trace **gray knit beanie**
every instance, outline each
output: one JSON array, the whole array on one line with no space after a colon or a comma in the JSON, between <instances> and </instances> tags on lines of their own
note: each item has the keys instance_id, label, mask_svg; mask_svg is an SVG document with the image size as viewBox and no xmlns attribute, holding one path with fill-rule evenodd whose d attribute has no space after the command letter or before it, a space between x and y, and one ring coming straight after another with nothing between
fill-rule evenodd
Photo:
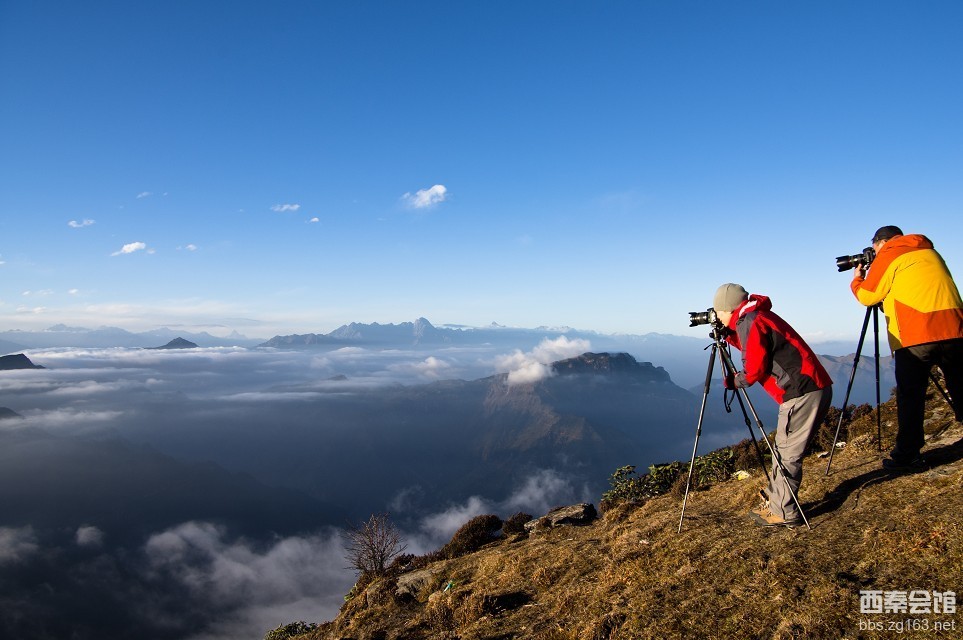
<instances>
[{"instance_id":1,"label":"gray knit beanie","mask_svg":"<svg viewBox=\"0 0 963 640\"><path fill-rule=\"evenodd\" d=\"M730 312L737 308L742 302L748 299L749 294L741 285L732 283L727 283L720 286L716 292L713 301L713 307L716 312Z\"/></svg>"}]
</instances>

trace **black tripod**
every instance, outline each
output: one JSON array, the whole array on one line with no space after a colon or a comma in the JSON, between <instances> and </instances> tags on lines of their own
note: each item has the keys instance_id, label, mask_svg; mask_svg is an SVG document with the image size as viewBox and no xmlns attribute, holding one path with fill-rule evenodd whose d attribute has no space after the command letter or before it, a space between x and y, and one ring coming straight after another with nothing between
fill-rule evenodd
<instances>
[{"instance_id":1,"label":"black tripod","mask_svg":"<svg viewBox=\"0 0 963 640\"><path fill-rule=\"evenodd\" d=\"M875 370L877 437L878 450L882 452L880 401L880 378L878 304L867 308L858 342L853 364L833 443L830 449L830 454L825 475L829 474L842 424L846 416L846 410L853 385L870 318L873 316L875 347L874 352ZM934 374L930 371L930 379L952 409L953 403L947 392L942 387Z\"/></svg>"},{"instance_id":2,"label":"black tripod","mask_svg":"<svg viewBox=\"0 0 963 640\"><path fill-rule=\"evenodd\" d=\"M725 375L735 375L737 370L733 362L724 338L725 327L713 322L713 327L709 337L713 340L707 370L703 395L692 454L679 523L678 532L681 533L687 499L691 484L699 439L701 435L702 425L710 387L715 359L718 351ZM807 527L811 528L796 494L789 482L788 475L777 450L769 440L762 423L749 398L746 389L742 388L735 391L760 462L762 469L766 469L761 450L752 429L746 409L747 405L770 452L773 465L771 473L776 474L776 469L786 483L788 489Z\"/></svg>"},{"instance_id":3,"label":"black tripod","mask_svg":"<svg viewBox=\"0 0 963 640\"><path fill-rule=\"evenodd\" d=\"M874 352L876 395L876 409L878 450L882 450L881 433L880 392L879 332L878 317L879 304L867 307L858 342L851 373L849 379L845 396L830 453L829 459L826 470L826 475L829 474L842 424L846 416L846 412L867 330L871 315L873 319L875 348Z\"/></svg>"}]
</instances>

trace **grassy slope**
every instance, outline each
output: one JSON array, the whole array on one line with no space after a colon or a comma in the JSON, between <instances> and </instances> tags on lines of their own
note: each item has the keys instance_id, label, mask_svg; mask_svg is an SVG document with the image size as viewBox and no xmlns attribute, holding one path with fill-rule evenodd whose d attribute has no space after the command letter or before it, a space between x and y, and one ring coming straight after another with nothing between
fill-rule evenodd
<instances>
[{"instance_id":1,"label":"grassy slope","mask_svg":"<svg viewBox=\"0 0 963 640\"><path fill-rule=\"evenodd\" d=\"M813 529L762 529L745 517L763 480L757 471L753 479L726 482L690 495L683 532L677 533L681 501L676 495L661 496L639 507L619 506L591 526L561 528L492 544L469 556L430 565L435 577L412 599L394 598L394 580L377 583L347 602L338 618L302 638L311 640L417 638L588 640L662 638L963 638L963 619L953 615L860 614L860 589L956 591L963 600L963 439L963 431L942 399L934 395L928 404L928 455L932 469L907 476L881 472L875 437L875 413L861 418L850 427L858 436L835 456L831 475L825 476L826 458L808 457L800 497ZM926 631L860 631L860 621L886 622L913 617L931 626ZM884 446L891 443L896 421L893 401L883 404ZM937 633L931 629L937 623L954 623L957 629Z\"/></svg>"}]
</instances>

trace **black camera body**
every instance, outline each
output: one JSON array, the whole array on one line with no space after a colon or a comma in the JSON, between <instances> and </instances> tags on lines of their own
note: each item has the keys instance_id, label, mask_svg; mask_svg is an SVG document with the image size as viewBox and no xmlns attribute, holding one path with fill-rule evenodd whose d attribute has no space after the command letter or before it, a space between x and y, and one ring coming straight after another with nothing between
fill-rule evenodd
<instances>
[{"instance_id":1,"label":"black camera body","mask_svg":"<svg viewBox=\"0 0 963 640\"><path fill-rule=\"evenodd\" d=\"M867 247L859 254L841 256L836 258L836 265L839 272L850 270L858 266L868 267L876 257L876 253L872 247Z\"/></svg>"},{"instance_id":2,"label":"black camera body","mask_svg":"<svg viewBox=\"0 0 963 640\"><path fill-rule=\"evenodd\" d=\"M689 312L690 320L690 327L694 327L707 324L715 326L721 326L721 322L714 308L710 308L703 312Z\"/></svg>"}]
</instances>

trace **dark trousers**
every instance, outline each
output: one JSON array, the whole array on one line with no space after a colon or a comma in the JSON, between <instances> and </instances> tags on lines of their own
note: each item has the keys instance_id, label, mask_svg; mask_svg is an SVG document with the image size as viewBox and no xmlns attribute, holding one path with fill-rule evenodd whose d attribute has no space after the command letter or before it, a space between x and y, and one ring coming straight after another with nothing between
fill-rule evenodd
<instances>
[{"instance_id":1,"label":"dark trousers","mask_svg":"<svg viewBox=\"0 0 963 640\"><path fill-rule=\"evenodd\" d=\"M963 338L903 347L894 352L897 399L898 430L895 447L892 452L893 459L903 462L917 457L924 443L923 425L926 393L932 366L939 366L944 375L948 392L954 404L956 419L963 422Z\"/></svg>"}]
</instances>

